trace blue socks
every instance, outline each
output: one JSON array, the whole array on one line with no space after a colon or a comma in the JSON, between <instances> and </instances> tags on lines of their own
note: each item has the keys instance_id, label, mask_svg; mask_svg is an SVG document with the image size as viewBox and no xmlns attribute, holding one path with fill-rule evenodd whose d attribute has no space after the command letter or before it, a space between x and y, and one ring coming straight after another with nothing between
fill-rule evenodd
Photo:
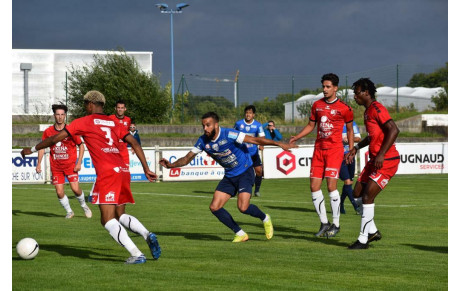
<instances>
[{"instance_id":1,"label":"blue socks","mask_svg":"<svg viewBox=\"0 0 460 291\"><path fill-rule=\"evenodd\" d=\"M212 212L219 220L220 221L229 228L233 230L236 233L242 229L238 226L238 225L233 219L229 212L227 212L224 208L220 208L219 210Z\"/></svg>"},{"instance_id":2,"label":"blue socks","mask_svg":"<svg viewBox=\"0 0 460 291\"><path fill-rule=\"evenodd\" d=\"M353 196L353 192L352 185L345 185L344 183L342 190L342 194L341 196L342 206L345 200L345 198L347 195L349 199L355 210L358 206L355 201Z\"/></svg>"},{"instance_id":3,"label":"blue socks","mask_svg":"<svg viewBox=\"0 0 460 291\"><path fill-rule=\"evenodd\" d=\"M245 214L249 215L253 217L256 217L262 220L264 220L266 216L266 214L261 211L258 207L252 204L250 204L246 211L242 212Z\"/></svg>"},{"instance_id":4,"label":"blue socks","mask_svg":"<svg viewBox=\"0 0 460 291\"><path fill-rule=\"evenodd\" d=\"M256 174L255 179L255 191L253 192L259 192L262 181L262 176L257 176Z\"/></svg>"}]
</instances>

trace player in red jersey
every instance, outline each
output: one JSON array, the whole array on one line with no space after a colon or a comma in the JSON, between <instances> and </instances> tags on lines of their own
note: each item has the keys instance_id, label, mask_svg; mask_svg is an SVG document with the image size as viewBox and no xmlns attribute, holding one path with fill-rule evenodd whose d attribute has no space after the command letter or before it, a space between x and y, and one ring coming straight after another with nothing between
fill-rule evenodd
<instances>
[{"instance_id":1,"label":"player in red jersey","mask_svg":"<svg viewBox=\"0 0 460 291\"><path fill-rule=\"evenodd\" d=\"M129 128L131 124L131 118L127 116L124 115L127 109L126 110L126 105L124 101L122 100L118 100L116 104L115 111L116 113L109 116L112 120L119 124L127 132L129 132ZM129 165L129 153L127 147L127 143L122 140L119 141L120 148L120 152L126 165L130 166Z\"/></svg>"},{"instance_id":2,"label":"player in red jersey","mask_svg":"<svg viewBox=\"0 0 460 291\"><path fill-rule=\"evenodd\" d=\"M348 141L350 148L353 148L353 110L345 103L336 97L338 87L339 79L337 75L330 73L322 76L322 84L324 97L313 104L309 123L304 127L300 133L290 139L291 144L313 131L317 124L317 136L311 165L310 178L310 189L312 193L312 200L321 222L319 232L314 235L320 237L334 237L340 230L339 217L340 219L340 195L337 189L338 178L341 166L344 156L344 152L342 140L342 132L344 124L346 124ZM324 197L321 190L321 184L324 177L326 179L332 213L333 223L329 223L324 202Z\"/></svg>"},{"instance_id":3,"label":"player in red jersey","mask_svg":"<svg viewBox=\"0 0 460 291\"><path fill-rule=\"evenodd\" d=\"M161 249L154 233L149 232L135 217L125 213L125 203L135 203L130 188L130 175L129 170L120 153L119 144L120 139L128 143L132 146L142 165L146 176L149 181L154 181L158 176L148 168L144 153L134 137L127 132L117 123L103 113L103 107L105 103L105 98L103 94L97 91L90 91L84 96L85 108L89 115L76 119L57 134L44 140L32 148L24 148L21 153L23 157L43 148L49 147L61 141L67 137L81 135L84 139L96 171L97 178L94 188L92 203L99 205L102 224L116 241L130 252L131 256L125 263L132 264L146 263L146 259L144 255L136 246L128 235L125 228L135 233L143 236L147 243L154 259L158 259L161 253Z\"/></svg>"},{"instance_id":4,"label":"player in red jersey","mask_svg":"<svg viewBox=\"0 0 460 291\"><path fill-rule=\"evenodd\" d=\"M67 177L71 188L80 204L87 218L92 218L92 212L86 204L84 194L79 185L78 178L78 172L81 168L81 164L85 148L79 135L64 139L50 148L50 166L52 174L52 183L55 187L57 196L60 203L66 211L66 220L71 218L75 215L70 206L68 198L65 194L64 190L65 178ZM67 106L60 104L53 104L52 108L55 120L55 124L46 129L43 133L42 140L61 132L66 127L65 120L66 120ZM38 152L38 162L36 168L37 173L41 173L41 162L45 152L43 149ZM77 145L79 150L79 155L77 160Z\"/></svg>"},{"instance_id":5,"label":"player in red jersey","mask_svg":"<svg viewBox=\"0 0 460 291\"><path fill-rule=\"evenodd\" d=\"M394 144L399 133L399 129L384 106L375 99L376 88L374 84L369 78L361 78L354 83L352 87L354 91L354 98L357 104L365 107L364 120L368 136L361 141L353 148L349 152L345 158L349 164L359 149L369 145L369 159L359 177L354 189L354 196L358 204L362 204L363 211L362 215L360 233L357 241L348 247L350 249L367 249L370 242L380 240L381 234L376 227L374 220L374 200L378 194L382 191L397 171L400 160L400 156Z\"/></svg>"}]
</instances>

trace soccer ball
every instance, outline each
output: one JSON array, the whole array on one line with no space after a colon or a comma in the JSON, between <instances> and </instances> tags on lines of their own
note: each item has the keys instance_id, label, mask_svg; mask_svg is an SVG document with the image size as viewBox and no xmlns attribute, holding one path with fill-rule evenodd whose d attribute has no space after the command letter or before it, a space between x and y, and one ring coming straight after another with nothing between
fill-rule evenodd
<instances>
[{"instance_id":1,"label":"soccer ball","mask_svg":"<svg viewBox=\"0 0 460 291\"><path fill-rule=\"evenodd\" d=\"M32 259L38 254L39 250L39 246L37 242L32 238L22 238L18 243L16 247L17 252L20 257L27 260Z\"/></svg>"}]
</instances>

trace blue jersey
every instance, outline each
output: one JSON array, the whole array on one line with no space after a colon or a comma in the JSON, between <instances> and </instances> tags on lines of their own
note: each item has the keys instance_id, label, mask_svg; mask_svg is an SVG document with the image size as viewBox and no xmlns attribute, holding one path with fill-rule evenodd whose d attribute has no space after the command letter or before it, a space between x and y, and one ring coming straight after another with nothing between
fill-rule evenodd
<instances>
[{"instance_id":1,"label":"blue jersey","mask_svg":"<svg viewBox=\"0 0 460 291\"><path fill-rule=\"evenodd\" d=\"M353 122L353 127L354 137L361 137L359 130L359 128L355 122L354 120ZM347 143L343 142L344 146L344 154L345 154L349 152L349 145L347 141ZM347 132L346 123L343 128L342 134L342 138L345 138L347 136Z\"/></svg>"},{"instance_id":2,"label":"blue jersey","mask_svg":"<svg viewBox=\"0 0 460 291\"><path fill-rule=\"evenodd\" d=\"M235 129L248 135L255 137L265 137L265 134L261 123L256 120L255 120L250 124L246 123L244 119L237 121L234 126L234 130ZM246 143L245 143L248 149L251 156L255 155L258 151L258 146L254 144Z\"/></svg>"},{"instance_id":3,"label":"blue jersey","mask_svg":"<svg viewBox=\"0 0 460 291\"><path fill-rule=\"evenodd\" d=\"M245 134L229 128L225 128L219 127L219 135L215 140L211 140L205 135L200 136L192 149L195 154L205 151L209 155L220 165L225 169L225 176L230 177L234 177L244 173L247 169L253 165L251 157L246 146L243 142Z\"/></svg>"}]
</instances>

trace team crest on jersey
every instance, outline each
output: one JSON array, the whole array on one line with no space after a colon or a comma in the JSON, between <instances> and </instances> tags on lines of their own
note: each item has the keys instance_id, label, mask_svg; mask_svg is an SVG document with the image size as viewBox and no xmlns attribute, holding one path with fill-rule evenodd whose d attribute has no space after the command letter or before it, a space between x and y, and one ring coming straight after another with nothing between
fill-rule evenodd
<instances>
[{"instance_id":1,"label":"team crest on jersey","mask_svg":"<svg viewBox=\"0 0 460 291\"><path fill-rule=\"evenodd\" d=\"M212 147L213 150L218 151L219 149L219 145L217 144L213 144Z\"/></svg>"},{"instance_id":2,"label":"team crest on jersey","mask_svg":"<svg viewBox=\"0 0 460 291\"><path fill-rule=\"evenodd\" d=\"M210 149L211 148L209 144L206 144L205 147L206 149Z\"/></svg>"},{"instance_id":3,"label":"team crest on jersey","mask_svg":"<svg viewBox=\"0 0 460 291\"><path fill-rule=\"evenodd\" d=\"M245 130L248 131L249 131L251 127L250 126L246 126Z\"/></svg>"},{"instance_id":4,"label":"team crest on jersey","mask_svg":"<svg viewBox=\"0 0 460 291\"><path fill-rule=\"evenodd\" d=\"M337 113L338 112L334 109L332 109L331 112L332 115L336 115Z\"/></svg>"},{"instance_id":5,"label":"team crest on jersey","mask_svg":"<svg viewBox=\"0 0 460 291\"><path fill-rule=\"evenodd\" d=\"M125 120L124 125L127 126L127 122Z\"/></svg>"}]
</instances>

